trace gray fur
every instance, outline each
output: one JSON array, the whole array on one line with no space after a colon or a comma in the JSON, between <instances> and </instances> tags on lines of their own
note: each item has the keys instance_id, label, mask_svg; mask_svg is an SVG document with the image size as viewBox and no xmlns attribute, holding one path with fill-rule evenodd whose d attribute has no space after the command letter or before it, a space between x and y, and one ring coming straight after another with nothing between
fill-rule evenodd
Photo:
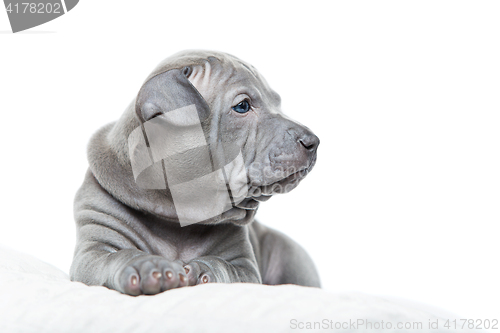
<instances>
[{"instance_id":1,"label":"gray fur","mask_svg":"<svg viewBox=\"0 0 500 333\"><path fill-rule=\"evenodd\" d=\"M173 288L209 282L245 282L271 284L283 284L287 283L319 287L319 278L312 260L300 246L288 237L255 221L254 216L260 202L265 201L278 191L292 190L314 165L319 140L309 129L285 116L280 109L280 98L253 67L232 56L218 52L198 51L185 51L166 59L147 78L138 95L117 122L105 126L92 137L88 149L89 169L75 199L75 218L77 226L77 244L70 274L72 280L92 285L102 285L130 295L154 294ZM270 172L249 172L248 183L253 189L245 199L220 215L197 224L181 227L169 190L150 190L139 188L133 177L127 142L128 135L143 122L155 116L190 104L196 104L207 141L214 150L228 141L241 148L245 164L248 169L265 169ZM242 116L230 108L246 97L252 103L252 110Z\"/></svg>"}]
</instances>

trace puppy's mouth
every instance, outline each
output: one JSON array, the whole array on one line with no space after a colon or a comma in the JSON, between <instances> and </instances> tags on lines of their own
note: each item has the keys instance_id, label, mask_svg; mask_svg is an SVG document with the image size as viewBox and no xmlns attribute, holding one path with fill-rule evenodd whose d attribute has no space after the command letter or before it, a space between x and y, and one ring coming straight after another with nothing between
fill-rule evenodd
<instances>
[{"instance_id":1,"label":"puppy's mouth","mask_svg":"<svg viewBox=\"0 0 500 333\"><path fill-rule=\"evenodd\" d=\"M315 157L308 166L290 174L279 180L265 185L254 185L250 182L247 196L239 203L235 205L235 207L247 210L256 210L258 207L260 202L264 202L270 199L274 195L287 193L297 187L299 183L303 180L312 169L316 161Z\"/></svg>"}]
</instances>

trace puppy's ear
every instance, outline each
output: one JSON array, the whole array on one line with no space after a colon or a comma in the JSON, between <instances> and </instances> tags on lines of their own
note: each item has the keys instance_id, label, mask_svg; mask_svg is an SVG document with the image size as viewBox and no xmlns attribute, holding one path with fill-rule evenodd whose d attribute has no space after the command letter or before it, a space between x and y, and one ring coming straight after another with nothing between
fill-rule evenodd
<instances>
[{"instance_id":1,"label":"puppy's ear","mask_svg":"<svg viewBox=\"0 0 500 333\"><path fill-rule=\"evenodd\" d=\"M194 105L198 114L199 121L203 122L210 114L209 106L201 95L188 79L191 72L191 66L178 69L172 69L154 76L147 81L141 88L136 100L136 113L142 123L146 122L158 116L166 115L168 112L185 108L190 108ZM184 126L192 124L193 119L188 119L179 116L179 113L174 113L177 115L172 114L172 117L167 117L170 122L175 122L175 125Z\"/></svg>"}]
</instances>

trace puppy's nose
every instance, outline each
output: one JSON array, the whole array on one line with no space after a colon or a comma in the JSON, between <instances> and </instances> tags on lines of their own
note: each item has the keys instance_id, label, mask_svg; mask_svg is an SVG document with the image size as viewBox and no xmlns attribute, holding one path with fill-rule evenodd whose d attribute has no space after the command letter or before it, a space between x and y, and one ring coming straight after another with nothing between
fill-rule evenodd
<instances>
[{"instance_id":1,"label":"puppy's nose","mask_svg":"<svg viewBox=\"0 0 500 333\"><path fill-rule=\"evenodd\" d=\"M308 132L307 132L302 135L302 136L299 140L299 141L307 150L311 151L315 151L319 145L320 141L318 137L312 133Z\"/></svg>"}]
</instances>

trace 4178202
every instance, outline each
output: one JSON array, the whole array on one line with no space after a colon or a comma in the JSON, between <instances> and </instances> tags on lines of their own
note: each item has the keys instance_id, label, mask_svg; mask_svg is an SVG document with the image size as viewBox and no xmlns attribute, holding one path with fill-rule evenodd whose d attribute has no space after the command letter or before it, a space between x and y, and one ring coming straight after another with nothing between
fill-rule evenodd
<instances>
[{"instance_id":1,"label":"4178202","mask_svg":"<svg viewBox=\"0 0 500 333\"><path fill-rule=\"evenodd\" d=\"M14 3L16 4L9 3L6 8L6 10L9 14L13 12L17 14L62 14L62 7L60 2L53 3Z\"/></svg>"},{"instance_id":2,"label":"4178202","mask_svg":"<svg viewBox=\"0 0 500 333\"><path fill-rule=\"evenodd\" d=\"M460 320L454 319L456 320L447 320L443 326L448 329L484 329L488 330L489 329L493 330L494 329L498 329L498 319L458 319Z\"/></svg>"}]
</instances>

